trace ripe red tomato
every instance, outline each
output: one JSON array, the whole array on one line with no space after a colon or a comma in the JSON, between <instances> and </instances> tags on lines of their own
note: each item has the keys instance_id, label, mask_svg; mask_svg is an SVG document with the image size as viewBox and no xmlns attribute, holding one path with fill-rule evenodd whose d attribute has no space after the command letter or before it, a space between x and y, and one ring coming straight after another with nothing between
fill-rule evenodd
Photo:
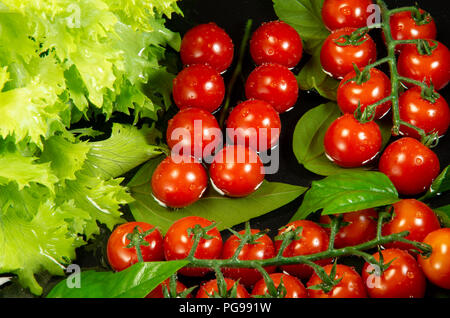
<instances>
[{"instance_id":1,"label":"ripe red tomato","mask_svg":"<svg viewBox=\"0 0 450 318\"><path fill-rule=\"evenodd\" d=\"M265 176L263 164L256 152L242 145L227 145L216 154L209 169L210 178L213 185L217 191L231 197L241 197L246 196L256 191L263 181Z\"/></svg>"},{"instance_id":2,"label":"ripe red tomato","mask_svg":"<svg viewBox=\"0 0 450 318\"><path fill-rule=\"evenodd\" d=\"M164 255L166 260L178 260L186 258L189 254L192 248L194 240L193 233L188 229L192 229L197 225L203 228L213 225L211 221L201 217L195 216L188 216L175 221L169 228L164 238ZM216 259L220 257L223 243L220 233L216 227L212 228L205 233L213 238L208 239L202 238L199 243L193 257L200 259ZM177 272L186 276L203 276L211 270L208 268L204 268L184 267Z\"/></svg>"},{"instance_id":3,"label":"ripe red tomato","mask_svg":"<svg viewBox=\"0 0 450 318\"><path fill-rule=\"evenodd\" d=\"M282 254L285 257L292 257L301 255L305 255L317 253L327 250L329 242L329 237L325 230L317 224L308 220L298 220L290 223L278 231L278 236L279 236L288 231L297 229L297 228L301 227L300 239L292 241L284 250ZM292 265L285 265L281 266L282 270L301 279L308 279L314 271L310 266L303 264L294 264ZM275 245L278 254L283 240L281 239L275 239ZM326 259L315 262L320 265L324 265L330 263L330 260Z\"/></svg>"},{"instance_id":4,"label":"ripe red tomato","mask_svg":"<svg viewBox=\"0 0 450 318\"><path fill-rule=\"evenodd\" d=\"M365 283L367 292L371 298L420 298L424 297L426 286L426 282L425 277L414 257L406 251L398 249L388 249L380 251L382 252L384 264L388 264L392 261L389 267L381 273L380 269L366 262L363 268L362 277ZM372 254L376 260L379 261L379 253Z\"/></svg>"},{"instance_id":5,"label":"ripe red tomato","mask_svg":"<svg viewBox=\"0 0 450 318\"><path fill-rule=\"evenodd\" d=\"M446 289L450 289L450 228L443 228L434 231L428 234L423 241L425 243L432 247L432 253L428 258L421 256L418 257L418 261L425 275L429 281L438 286Z\"/></svg>"},{"instance_id":6,"label":"ripe red tomato","mask_svg":"<svg viewBox=\"0 0 450 318\"><path fill-rule=\"evenodd\" d=\"M326 131L324 139L324 145L326 156L332 161L338 165L344 167L359 167L368 164L377 156L381 149L382 143L382 138L380 130L377 124L373 121L365 123L361 123L351 114L344 114L333 122Z\"/></svg>"},{"instance_id":7,"label":"ripe red tomato","mask_svg":"<svg viewBox=\"0 0 450 318\"><path fill-rule=\"evenodd\" d=\"M432 40L427 40L430 46L437 44L436 48L432 50L431 54L420 54L416 46L416 45L409 44L404 46L398 58L397 69L398 67L398 73L402 76L410 78L421 82L424 81L429 85L431 81L437 91L445 87L448 83L450 79L450 52L446 46L439 42ZM410 83L405 83L409 87L413 86Z\"/></svg>"},{"instance_id":8,"label":"ripe red tomato","mask_svg":"<svg viewBox=\"0 0 450 318\"><path fill-rule=\"evenodd\" d=\"M282 281L284 289L285 294L283 298L308 298L308 290L304 286L300 280L293 276L283 273L273 273L269 275L273 281L275 288L279 288ZM269 295L269 291L264 279L260 279L254 286L252 291L251 296L260 296Z\"/></svg>"},{"instance_id":9,"label":"ripe red tomato","mask_svg":"<svg viewBox=\"0 0 450 318\"><path fill-rule=\"evenodd\" d=\"M220 73L226 70L231 65L234 54L234 46L232 40L223 28L221 28L211 21L210 23L200 24L190 29L183 37L180 48L180 54L181 60L184 65L201 64L208 64L214 68Z\"/></svg>"},{"instance_id":10,"label":"ripe red tomato","mask_svg":"<svg viewBox=\"0 0 450 318\"><path fill-rule=\"evenodd\" d=\"M303 51L302 39L296 30L288 24L282 21L272 21L264 23L258 27L252 35L250 42L250 52L253 59L258 66L265 63L274 63L283 65L289 68L295 67L301 59Z\"/></svg>"},{"instance_id":11,"label":"ripe red tomato","mask_svg":"<svg viewBox=\"0 0 450 318\"><path fill-rule=\"evenodd\" d=\"M377 221L378 213L373 209L368 209L342 214L342 221L345 224L338 231L335 237L334 247L340 248L357 245L371 240L375 238L377 229ZM330 224L331 220L329 216L323 214L320 218L320 223L325 224ZM330 233L330 228L325 228L328 234Z\"/></svg>"},{"instance_id":12,"label":"ripe red tomato","mask_svg":"<svg viewBox=\"0 0 450 318\"><path fill-rule=\"evenodd\" d=\"M206 171L202 164L192 157L184 156L169 156L162 161L157 167L154 172L151 179L152 193L154 197L160 204L168 207L177 208L185 207L199 200L206 189L208 180Z\"/></svg>"},{"instance_id":13,"label":"ripe red tomato","mask_svg":"<svg viewBox=\"0 0 450 318\"><path fill-rule=\"evenodd\" d=\"M415 199L404 199L392 205L393 207L392 219L383 225L382 231L383 235L388 235L405 231L410 232L405 238L409 240L421 242L431 232L440 228L440 224L438 219L433 210L424 203ZM412 245L400 242L394 242L385 246L391 248L410 249L414 247Z\"/></svg>"},{"instance_id":14,"label":"ripe red tomato","mask_svg":"<svg viewBox=\"0 0 450 318\"><path fill-rule=\"evenodd\" d=\"M275 257L275 250L274 243L268 235L264 234L252 242L245 244L238 255L238 259L243 260L261 260ZM261 274L257 269L251 268L223 268L222 273L223 271L224 276L235 280L239 280L240 283L247 287L253 286L256 282L262 278ZM235 235L231 235L224 244L221 257L223 259L227 259L232 258L241 243L241 239ZM268 273L274 272L277 266L264 267ZM261 232L260 230L252 229L250 234L254 235ZM244 234L246 230L242 230L238 234Z\"/></svg>"},{"instance_id":15,"label":"ripe red tomato","mask_svg":"<svg viewBox=\"0 0 450 318\"><path fill-rule=\"evenodd\" d=\"M168 121L168 126L166 132L166 138L168 146L179 155L193 156L200 160L213 154L222 142L222 132L216 119L211 113L199 108L186 108L179 111L173 118Z\"/></svg>"},{"instance_id":16,"label":"ripe red tomato","mask_svg":"<svg viewBox=\"0 0 450 318\"><path fill-rule=\"evenodd\" d=\"M326 293L322 290L309 289L310 298L367 298L367 294L364 283L360 275L351 267L345 265L337 264L336 267L336 274L334 278L335 280L342 279L338 284L334 286L330 292ZM308 288L322 283L322 281L316 273L314 273L306 284ZM330 264L323 267L326 273L330 276L333 265Z\"/></svg>"},{"instance_id":17,"label":"ripe red tomato","mask_svg":"<svg viewBox=\"0 0 450 318\"><path fill-rule=\"evenodd\" d=\"M163 247L163 238L160 232L153 225L143 222L128 222L118 226L111 234L107 243L107 256L110 266L116 271L121 271L138 262L137 252L135 247L126 247L131 243L127 236L132 233L136 227L142 233L152 229L154 230L144 238L148 245L140 245L143 261L160 261L164 260Z\"/></svg>"},{"instance_id":18,"label":"ripe red tomato","mask_svg":"<svg viewBox=\"0 0 450 318\"><path fill-rule=\"evenodd\" d=\"M428 134L434 132L438 133L439 136L443 136L447 131L450 124L450 109L445 99L441 96L436 99L434 103L421 97L422 88L416 86L409 89L399 96L399 106L400 118L404 121L424 130ZM421 136L415 129L402 125L400 129L401 134L421 140Z\"/></svg>"},{"instance_id":19,"label":"ripe red tomato","mask_svg":"<svg viewBox=\"0 0 450 318\"><path fill-rule=\"evenodd\" d=\"M213 280L208 281L201 286L196 295L196 298L214 298L214 295L219 295L219 290L217 280L213 278ZM246 289L242 285L235 281L229 278L225 278L225 282L227 287L227 291L230 292L230 291L236 283L236 294L234 298L248 298L250 297Z\"/></svg>"},{"instance_id":20,"label":"ripe red tomato","mask_svg":"<svg viewBox=\"0 0 450 318\"><path fill-rule=\"evenodd\" d=\"M375 68L371 68L368 74L369 78L366 81L359 83L355 80L350 80L357 76L354 70L346 75L341 81L337 91L337 102L339 107L343 113L347 113L354 114L359 104L362 111L368 106L373 104L391 95L391 82L388 76L383 72ZM375 119L380 119L389 112L392 104L390 100L378 106L375 111Z\"/></svg>"},{"instance_id":21,"label":"ripe red tomato","mask_svg":"<svg viewBox=\"0 0 450 318\"><path fill-rule=\"evenodd\" d=\"M257 99L265 101L271 104L278 113L283 113L293 108L297 101L298 95L298 84L294 74L286 67L279 64L275 64L267 63L259 66L252 71L248 77L245 86L245 94L248 99Z\"/></svg>"},{"instance_id":22,"label":"ripe red tomato","mask_svg":"<svg viewBox=\"0 0 450 318\"><path fill-rule=\"evenodd\" d=\"M334 30L346 27L360 28L366 26L370 15L370 11L368 7L373 4L372 0L325 0L321 11L322 19L326 27L330 30Z\"/></svg>"},{"instance_id":23,"label":"ripe red tomato","mask_svg":"<svg viewBox=\"0 0 450 318\"><path fill-rule=\"evenodd\" d=\"M371 63L376 61L376 55L377 55L375 43L367 33L360 40L355 40L353 44L343 45L346 41L343 37L352 35L351 34L358 29L352 28L344 28L333 31L326 39L321 49L320 58L323 70L330 75L338 79L342 79L345 75L354 70L353 63L359 68L364 67Z\"/></svg>"},{"instance_id":24,"label":"ripe red tomato","mask_svg":"<svg viewBox=\"0 0 450 318\"><path fill-rule=\"evenodd\" d=\"M387 175L392 182L399 193L405 195L416 195L424 192L438 175L440 170L440 166L439 159L435 153L417 140L410 137L404 137L393 142L387 146L380 158L379 163L379 171Z\"/></svg>"},{"instance_id":25,"label":"ripe red tomato","mask_svg":"<svg viewBox=\"0 0 450 318\"><path fill-rule=\"evenodd\" d=\"M175 104L181 109L189 107L195 107L203 109L212 113L219 108L224 98L225 92L225 86L223 78L215 69L208 65L204 64L195 64L184 68L184 69L179 72L173 82L173 86L172 93Z\"/></svg>"},{"instance_id":26,"label":"ripe red tomato","mask_svg":"<svg viewBox=\"0 0 450 318\"><path fill-rule=\"evenodd\" d=\"M267 102L261 100L252 99L243 102L237 105L230 113L227 120L227 134L232 143L244 145L251 148L256 151L263 152L273 148L278 144L281 128L281 123L279 115L275 109Z\"/></svg>"},{"instance_id":27,"label":"ripe red tomato","mask_svg":"<svg viewBox=\"0 0 450 318\"><path fill-rule=\"evenodd\" d=\"M164 294L163 287L164 285L168 290L170 294L170 278L169 278L164 281L164 282L160 284L147 295L146 298L164 298ZM179 294L186 290L188 288L178 280L176 282L176 293ZM190 293L185 297L188 298L192 298L192 296Z\"/></svg>"}]
</instances>

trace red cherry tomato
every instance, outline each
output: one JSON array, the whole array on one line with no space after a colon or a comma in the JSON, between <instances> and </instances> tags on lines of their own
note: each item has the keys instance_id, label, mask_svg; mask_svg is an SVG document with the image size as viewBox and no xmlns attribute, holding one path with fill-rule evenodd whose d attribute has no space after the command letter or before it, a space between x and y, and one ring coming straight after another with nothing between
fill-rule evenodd
<instances>
[{"instance_id":1,"label":"red cherry tomato","mask_svg":"<svg viewBox=\"0 0 450 318\"><path fill-rule=\"evenodd\" d=\"M165 286L169 292L170 294L170 278L169 278L164 281L164 282L160 284L147 295L146 298L164 298L164 294L163 287ZM187 288L184 284L177 280L176 283L176 293L179 294L186 290ZM186 298L192 298L192 294L188 294L187 296L186 294Z\"/></svg>"},{"instance_id":2,"label":"red cherry tomato","mask_svg":"<svg viewBox=\"0 0 450 318\"><path fill-rule=\"evenodd\" d=\"M342 222L345 224L338 231L335 237L334 247L340 248L357 245L371 240L375 238L377 229L377 221L378 213L373 209L368 209L342 214ZM330 224L331 220L329 216L323 214L320 218L320 223L325 224ZM330 228L325 228L328 234L330 233Z\"/></svg>"},{"instance_id":3,"label":"red cherry tomato","mask_svg":"<svg viewBox=\"0 0 450 318\"><path fill-rule=\"evenodd\" d=\"M234 46L232 41L227 32L214 23L210 22L211 23L201 24L196 26L189 30L183 37L180 48L180 55L183 65L202 64L208 64L214 68L220 73L226 70L231 65L234 54Z\"/></svg>"},{"instance_id":4,"label":"red cherry tomato","mask_svg":"<svg viewBox=\"0 0 450 318\"><path fill-rule=\"evenodd\" d=\"M166 133L166 138L168 146L177 154L182 155L194 156L196 158L201 159L212 155L222 142L222 132L216 119L211 113L199 108L186 108L179 111L173 118L168 121L168 125Z\"/></svg>"},{"instance_id":5,"label":"red cherry tomato","mask_svg":"<svg viewBox=\"0 0 450 318\"><path fill-rule=\"evenodd\" d=\"M368 7L373 4L372 0L325 0L321 11L322 19L326 27L330 30L334 30L346 27L360 28L366 26L371 12Z\"/></svg>"},{"instance_id":6,"label":"red cherry tomato","mask_svg":"<svg viewBox=\"0 0 450 318\"><path fill-rule=\"evenodd\" d=\"M420 54L416 45L409 44L404 46L398 58L397 69L398 67L398 73L402 76L410 78L421 82L424 81L429 85L431 81L437 91L445 87L448 83L450 79L450 52L446 46L439 42L433 40L427 40L430 46L438 45L431 52L431 54ZM408 83L404 84L410 87L413 86Z\"/></svg>"},{"instance_id":7,"label":"red cherry tomato","mask_svg":"<svg viewBox=\"0 0 450 318\"><path fill-rule=\"evenodd\" d=\"M409 240L421 242L431 232L440 228L440 224L438 219L433 210L424 203L415 199L405 199L393 204L393 210L392 219L383 225L382 231L383 235L388 235L405 231L410 232L405 238ZM395 242L385 245L389 248L412 249L412 245L400 242Z\"/></svg>"},{"instance_id":8,"label":"red cherry tomato","mask_svg":"<svg viewBox=\"0 0 450 318\"><path fill-rule=\"evenodd\" d=\"M128 222L118 226L111 234L107 243L107 256L110 266L116 271L121 271L138 262L137 252L135 247L126 247L130 244L130 240L126 237L130 234L137 228L140 233L145 232L149 230L153 231L144 237L145 241L148 242L148 245L140 245L143 261L160 261L164 260L163 247L163 238L160 232L153 225L143 222Z\"/></svg>"},{"instance_id":9,"label":"red cherry tomato","mask_svg":"<svg viewBox=\"0 0 450 318\"><path fill-rule=\"evenodd\" d=\"M175 104L181 109L189 107L195 107L203 109L212 113L218 109L224 99L225 91L225 86L223 78L215 69L208 65L204 64L196 64L187 67L180 71L173 82L173 87L172 91Z\"/></svg>"},{"instance_id":10,"label":"red cherry tomato","mask_svg":"<svg viewBox=\"0 0 450 318\"><path fill-rule=\"evenodd\" d=\"M443 228L434 231L428 234L422 242L432 246L432 254L428 257L418 256L418 262L429 281L438 286L446 289L450 289L450 228Z\"/></svg>"},{"instance_id":11,"label":"red cherry tomato","mask_svg":"<svg viewBox=\"0 0 450 318\"><path fill-rule=\"evenodd\" d=\"M227 145L216 154L209 169L211 182L217 191L231 197L241 197L246 196L256 191L263 181L265 176L263 164L255 151L241 145Z\"/></svg>"},{"instance_id":12,"label":"red cherry tomato","mask_svg":"<svg viewBox=\"0 0 450 318\"><path fill-rule=\"evenodd\" d=\"M358 29L352 28L343 28L334 31L326 38L321 49L320 58L323 70L330 75L338 79L342 79L345 75L354 70L353 63L359 68L364 67L371 63L376 61L376 47L375 43L367 33L360 40L354 40L352 44L344 45L345 41L344 37L349 36Z\"/></svg>"},{"instance_id":13,"label":"red cherry tomato","mask_svg":"<svg viewBox=\"0 0 450 318\"><path fill-rule=\"evenodd\" d=\"M279 231L278 236L279 236L288 231L297 229L297 228L301 227L300 239L292 241L283 251L282 255L286 257L292 257L301 255L305 255L317 253L327 250L329 242L329 237L325 230L317 224L308 220L297 220L288 224ZM282 270L301 279L308 279L314 271L310 266L303 264L294 264L292 265L285 265L281 266ZM282 239L276 239L275 244L278 254L282 243ZM324 265L330 263L330 260L326 259L315 262L320 265Z\"/></svg>"},{"instance_id":14,"label":"red cherry tomato","mask_svg":"<svg viewBox=\"0 0 450 318\"><path fill-rule=\"evenodd\" d=\"M252 71L248 77L245 86L245 94L248 99L257 99L265 101L271 104L278 113L283 113L293 108L297 101L298 95L298 84L294 75L287 67L277 64L272 64L268 63L259 66Z\"/></svg>"},{"instance_id":15,"label":"red cherry tomato","mask_svg":"<svg viewBox=\"0 0 450 318\"><path fill-rule=\"evenodd\" d=\"M274 243L268 235L264 234L253 241L245 244L239 253L238 259L243 260L261 260L275 257L275 250ZM223 268L223 275L234 280L239 280L240 283L247 287L253 286L256 282L262 278L261 274L257 269L249 268ZM224 244L221 257L223 259L227 259L232 258L241 243L241 239L235 235L232 235ZM265 267L265 270L269 273L275 272L276 266ZM252 229L250 234L254 235L261 232L260 230ZM242 230L238 234L244 234L246 230Z\"/></svg>"},{"instance_id":16,"label":"red cherry tomato","mask_svg":"<svg viewBox=\"0 0 450 318\"><path fill-rule=\"evenodd\" d=\"M166 260L177 260L186 258L189 254L193 246L194 240L193 234L191 230L197 225L203 228L211 226L212 222L204 218L196 216L188 216L175 221L169 228L164 238L164 255ZM194 257L201 259L216 259L220 257L223 243L220 233L216 227L212 228L205 233L213 238L208 239L202 238L199 243L194 255ZM186 276L203 276L211 270L207 268L184 267L177 272Z\"/></svg>"},{"instance_id":17,"label":"red cherry tomato","mask_svg":"<svg viewBox=\"0 0 450 318\"><path fill-rule=\"evenodd\" d=\"M227 120L227 134L229 139L235 144L242 144L255 150L261 152L274 148L278 144L281 128L281 123L279 115L275 109L267 102L253 99L245 101L237 105L230 113Z\"/></svg>"},{"instance_id":18,"label":"red cherry tomato","mask_svg":"<svg viewBox=\"0 0 450 318\"><path fill-rule=\"evenodd\" d=\"M383 258L384 264L388 264L392 262L388 268L382 272L378 266L374 266L366 262L363 268L362 277L365 283L367 292L371 298L420 298L424 297L426 286L426 282L425 277L414 257L406 251L398 249L387 249L381 251ZM376 260L379 261L379 253L372 254Z\"/></svg>"},{"instance_id":19,"label":"red cherry tomato","mask_svg":"<svg viewBox=\"0 0 450 318\"><path fill-rule=\"evenodd\" d=\"M368 106L373 104L391 95L391 81L383 72L375 68L371 68L368 74L368 79L360 83L356 80L357 75L355 71L348 73L341 81L337 91L337 102L339 107L343 113L347 113L354 114L359 104L362 111ZM381 119L390 109L392 104L390 100L376 107L375 119Z\"/></svg>"},{"instance_id":20,"label":"red cherry tomato","mask_svg":"<svg viewBox=\"0 0 450 318\"><path fill-rule=\"evenodd\" d=\"M342 279L338 284L334 286L330 292L326 293L322 290L309 289L310 298L367 298L367 294L364 283L360 275L351 267L345 265L337 264L336 267L336 274L334 278L335 280ZM307 288L324 283L315 272L307 283ZM333 265L330 264L323 267L326 273L330 276Z\"/></svg>"},{"instance_id":21,"label":"red cherry tomato","mask_svg":"<svg viewBox=\"0 0 450 318\"><path fill-rule=\"evenodd\" d=\"M213 298L217 295L219 295L219 290L218 283L216 279L205 282L200 288L196 295L196 298ZM242 285L235 281L231 279L225 278L225 282L227 287L227 292L231 292L231 290L236 284L236 294L234 298L248 298L250 297L246 289ZM231 295L226 295L229 296Z\"/></svg>"},{"instance_id":22,"label":"red cherry tomato","mask_svg":"<svg viewBox=\"0 0 450 318\"><path fill-rule=\"evenodd\" d=\"M283 298L308 298L308 290L304 286L300 280L293 276L283 273L273 273L268 276L273 280L274 286L278 289L282 281L285 293ZM254 286L252 291L251 296L262 296L269 295L269 290L264 279L260 279Z\"/></svg>"},{"instance_id":23,"label":"red cherry tomato","mask_svg":"<svg viewBox=\"0 0 450 318\"><path fill-rule=\"evenodd\" d=\"M447 131L450 124L450 109L445 99L441 96L434 101L434 103L426 99L422 98L422 88L415 86L400 95L399 102L399 106L400 118L404 121L424 130L426 134L437 132L439 136L443 136ZM421 140L421 136L415 129L402 125L400 129L401 134Z\"/></svg>"},{"instance_id":24,"label":"red cherry tomato","mask_svg":"<svg viewBox=\"0 0 450 318\"><path fill-rule=\"evenodd\" d=\"M382 142L382 138L380 130L377 124L373 121L365 123L361 123L351 114L344 114L332 123L327 130L324 139L324 145L326 156L332 161L338 165L344 167L359 167L368 164L377 156L381 149Z\"/></svg>"},{"instance_id":25,"label":"red cherry tomato","mask_svg":"<svg viewBox=\"0 0 450 318\"><path fill-rule=\"evenodd\" d=\"M168 207L177 208L185 207L199 200L206 189L208 180L206 171L202 164L192 157L184 156L169 156L162 161L157 167L154 172L151 179L152 193L154 197L160 204Z\"/></svg>"},{"instance_id":26,"label":"red cherry tomato","mask_svg":"<svg viewBox=\"0 0 450 318\"><path fill-rule=\"evenodd\" d=\"M381 156L379 162L379 171L387 175L394 185L399 193L405 195L416 195L424 192L438 175L440 170L440 166L439 159L435 153L417 140L410 137L403 137L388 145Z\"/></svg>"},{"instance_id":27,"label":"red cherry tomato","mask_svg":"<svg viewBox=\"0 0 450 318\"><path fill-rule=\"evenodd\" d=\"M274 63L283 65L289 68L295 67L301 59L303 51L302 39L296 30L288 24L282 21L273 21L264 23L259 27L255 31L252 35L250 42L250 52L253 59L258 66L265 63Z\"/></svg>"}]
</instances>

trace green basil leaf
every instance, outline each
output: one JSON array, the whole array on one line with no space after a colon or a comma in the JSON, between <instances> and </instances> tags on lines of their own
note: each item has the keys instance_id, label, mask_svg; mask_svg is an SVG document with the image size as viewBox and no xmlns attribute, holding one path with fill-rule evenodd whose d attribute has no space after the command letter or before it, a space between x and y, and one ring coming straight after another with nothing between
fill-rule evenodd
<instances>
[{"instance_id":1,"label":"green basil leaf","mask_svg":"<svg viewBox=\"0 0 450 318\"><path fill-rule=\"evenodd\" d=\"M399 201L398 194L394 186L387 176L380 172L370 171L353 171L330 176L318 181L313 181L310 189L306 192L301 205L297 212L293 216L292 220L304 219L311 214L321 209L323 215L351 212L359 210L389 205Z\"/></svg>"},{"instance_id":2,"label":"green basil leaf","mask_svg":"<svg viewBox=\"0 0 450 318\"><path fill-rule=\"evenodd\" d=\"M275 182L269 182L265 180L258 190L249 196L241 198L230 198L219 194L210 186L200 200L189 206L181 209L172 209L166 208L157 203L152 196L151 182L150 181L154 170L161 160L161 158L151 160L140 169L128 185L135 200L129 205L131 212L136 220L145 222L156 225L164 234L172 223L178 219L186 216L193 215L200 216L216 222L218 230L223 230L244 222L272 211L290 202L300 196L307 189L303 187Z\"/></svg>"},{"instance_id":3,"label":"green basil leaf","mask_svg":"<svg viewBox=\"0 0 450 318\"><path fill-rule=\"evenodd\" d=\"M436 209L434 209L434 211L438 218L442 227L450 227L450 205L445 205L447 206L443 206Z\"/></svg>"},{"instance_id":4,"label":"green basil leaf","mask_svg":"<svg viewBox=\"0 0 450 318\"><path fill-rule=\"evenodd\" d=\"M450 190L450 165L448 166L447 166L433 182L428 190L419 200L423 201L434 197L442 193Z\"/></svg>"}]
</instances>

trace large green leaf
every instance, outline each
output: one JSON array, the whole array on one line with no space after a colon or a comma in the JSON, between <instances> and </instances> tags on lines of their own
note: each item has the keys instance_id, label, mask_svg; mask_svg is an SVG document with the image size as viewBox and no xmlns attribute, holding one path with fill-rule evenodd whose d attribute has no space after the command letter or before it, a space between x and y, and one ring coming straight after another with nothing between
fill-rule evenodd
<instances>
[{"instance_id":1,"label":"large green leaf","mask_svg":"<svg viewBox=\"0 0 450 318\"><path fill-rule=\"evenodd\" d=\"M450 165L448 166L447 166L433 182L428 190L420 199L421 200L427 200L436 196L442 193L450 190Z\"/></svg>"},{"instance_id":2,"label":"large green leaf","mask_svg":"<svg viewBox=\"0 0 450 318\"><path fill-rule=\"evenodd\" d=\"M445 205L447 206L443 206L436 209L434 209L435 214L437 215L440 222L441 226L446 227L450 227L450 205Z\"/></svg>"}]
</instances>

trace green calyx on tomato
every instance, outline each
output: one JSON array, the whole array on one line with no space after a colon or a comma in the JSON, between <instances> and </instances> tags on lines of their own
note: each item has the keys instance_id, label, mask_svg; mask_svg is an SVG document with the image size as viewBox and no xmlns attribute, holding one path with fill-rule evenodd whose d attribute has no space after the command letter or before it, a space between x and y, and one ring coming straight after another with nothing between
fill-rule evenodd
<instances>
[{"instance_id":1,"label":"green calyx on tomato","mask_svg":"<svg viewBox=\"0 0 450 318\"><path fill-rule=\"evenodd\" d=\"M366 31L362 31L358 29L357 29L350 34L343 34L333 41L333 42L339 46L347 46L349 45L358 46L362 44L368 40L370 38L366 37L366 36L368 32Z\"/></svg>"}]
</instances>

